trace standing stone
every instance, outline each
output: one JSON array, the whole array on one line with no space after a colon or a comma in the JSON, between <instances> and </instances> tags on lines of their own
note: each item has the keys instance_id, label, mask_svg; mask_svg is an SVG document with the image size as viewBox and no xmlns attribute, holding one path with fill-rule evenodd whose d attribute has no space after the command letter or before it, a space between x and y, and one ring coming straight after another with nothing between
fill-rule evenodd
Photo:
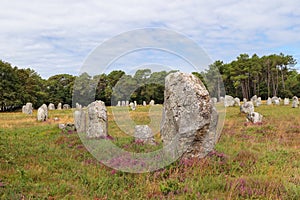
<instances>
[{"instance_id":1,"label":"standing stone","mask_svg":"<svg viewBox=\"0 0 300 200\"><path fill-rule=\"evenodd\" d=\"M62 103L58 103L57 110L61 110L62 108Z\"/></svg>"},{"instance_id":2,"label":"standing stone","mask_svg":"<svg viewBox=\"0 0 300 200\"><path fill-rule=\"evenodd\" d=\"M120 107L121 106L121 102L119 100L116 106Z\"/></svg>"},{"instance_id":3,"label":"standing stone","mask_svg":"<svg viewBox=\"0 0 300 200\"><path fill-rule=\"evenodd\" d=\"M235 102L233 97L229 95L225 95L224 104L225 107L229 107L234 106Z\"/></svg>"},{"instance_id":4,"label":"standing stone","mask_svg":"<svg viewBox=\"0 0 300 200\"><path fill-rule=\"evenodd\" d=\"M273 98L272 96L272 103L276 104L274 105L279 105L280 103L280 101L278 97L274 96Z\"/></svg>"},{"instance_id":5,"label":"standing stone","mask_svg":"<svg viewBox=\"0 0 300 200\"><path fill-rule=\"evenodd\" d=\"M134 103L135 107L137 107L137 102L135 100Z\"/></svg>"},{"instance_id":6,"label":"standing stone","mask_svg":"<svg viewBox=\"0 0 300 200\"><path fill-rule=\"evenodd\" d=\"M48 105L44 104L39 108L38 107L37 116L37 120L40 121L46 121L48 118L48 111L47 106Z\"/></svg>"},{"instance_id":7,"label":"standing stone","mask_svg":"<svg viewBox=\"0 0 300 200\"><path fill-rule=\"evenodd\" d=\"M252 102L253 101L248 101L250 102L242 103L244 104L240 106L240 112L243 113L248 113L246 114L253 112L254 112L254 106Z\"/></svg>"},{"instance_id":8,"label":"standing stone","mask_svg":"<svg viewBox=\"0 0 300 200\"><path fill-rule=\"evenodd\" d=\"M157 144L155 142L151 128L147 125L136 125L135 127L135 131L134 135L136 143L137 142L141 142L145 144L149 144L153 145Z\"/></svg>"},{"instance_id":9,"label":"standing stone","mask_svg":"<svg viewBox=\"0 0 300 200\"><path fill-rule=\"evenodd\" d=\"M257 95L255 95L249 100L254 104L252 105L257 106L257 98L258 100Z\"/></svg>"},{"instance_id":10,"label":"standing stone","mask_svg":"<svg viewBox=\"0 0 300 200\"><path fill-rule=\"evenodd\" d=\"M144 102L143 100L143 106L146 106L147 105L145 100Z\"/></svg>"},{"instance_id":11,"label":"standing stone","mask_svg":"<svg viewBox=\"0 0 300 200\"><path fill-rule=\"evenodd\" d=\"M299 104L299 102L298 97L294 96L292 99L292 108L297 108Z\"/></svg>"},{"instance_id":12,"label":"standing stone","mask_svg":"<svg viewBox=\"0 0 300 200\"><path fill-rule=\"evenodd\" d=\"M55 110L55 105L52 103L51 102L48 106L48 110Z\"/></svg>"},{"instance_id":13,"label":"standing stone","mask_svg":"<svg viewBox=\"0 0 300 200\"><path fill-rule=\"evenodd\" d=\"M272 105L272 100L269 96L267 100L267 105Z\"/></svg>"},{"instance_id":14,"label":"standing stone","mask_svg":"<svg viewBox=\"0 0 300 200\"><path fill-rule=\"evenodd\" d=\"M155 105L155 101L153 100L151 100L149 104L150 106L154 106Z\"/></svg>"},{"instance_id":15,"label":"standing stone","mask_svg":"<svg viewBox=\"0 0 300 200\"><path fill-rule=\"evenodd\" d=\"M240 99L236 97L235 99L234 97L234 106L240 106Z\"/></svg>"},{"instance_id":16,"label":"standing stone","mask_svg":"<svg viewBox=\"0 0 300 200\"><path fill-rule=\"evenodd\" d=\"M74 124L77 132L80 133L85 133L86 131L86 126L87 120L86 111L85 111L81 109L80 110L76 110L74 113Z\"/></svg>"},{"instance_id":17,"label":"standing stone","mask_svg":"<svg viewBox=\"0 0 300 200\"><path fill-rule=\"evenodd\" d=\"M243 98L243 103L246 103L247 101L247 99L245 98Z\"/></svg>"},{"instance_id":18,"label":"standing stone","mask_svg":"<svg viewBox=\"0 0 300 200\"><path fill-rule=\"evenodd\" d=\"M217 98L213 97L212 99L211 97L211 102L215 105L217 102Z\"/></svg>"},{"instance_id":19,"label":"standing stone","mask_svg":"<svg viewBox=\"0 0 300 200\"><path fill-rule=\"evenodd\" d=\"M32 103L26 103L26 104L25 106L23 111L23 106L22 108L22 113L24 110L24 113L27 114L32 114L33 110Z\"/></svg>"},{"instance_id":20,"label":"standing stone","mask_svg":"<svg viewBox=\"0 0 300 200\"><path fill-rule=\"evenodd\" d=\"M125 106L129 106L129 101L126 101L125 104Z\"/></svg>"},{"instance_id":21,"label":"standing stone","mask_svg":"<svg viewBox=\"0 0 300 200\"><path fill-rule=\"evenodd\" d=\"M126 106L126 102L124 101L122 101L122 106Z\"/></svg>"},{"instance_id":22,"label":"standing stone","mask_svg":"<svg viewBox=\"0 0 300 200\"><path fill-rule=\"evenodd\" d=\"M216 132L216 127L211 127L210 125L217 121L218 116L212 120L213 106L210 102L209 94L201 80L191 74L176 72L168 75L165 79L164 107L161 131L161 136L165 147L168 148L168 152L174 157L183 155L183 158L187 158L196 157L201 158L211 151L219 138Z\"/></svg>"},{"instance_id":23,"label":"standing stone","mask_svg":"<svg viewBox=\"0 0 300 200\"><path fill-rule=\"evenodd\" d=\"M224 97L220 97L220 100L218 100L222 103L224 103Z\"/></svg>"},{"instance_id":24,"label":"standing stone","mask_svg":"<svg viewBox=\"0 0 300 200\"><path fill-rule=\"evenodd\" d=\"M104 102L100 101L96 101L88 105L87 110L88 108L88 117L89 121L88 122L87 133L87 137L90 138L100 138L107 137L108 124L107 111Z\"/></svg>"},{"instance_id":25,"label":"standing stone","mask_svg":"<svg viewBox=\"0 0 300 200\"><path fill-rule=\"evenodd\" d=\"M252 113L248 113L247 117L247 121L248 120L255 124L258 123L262 123L262 120L263 116L257 112L250 112Z\"/></svg>"},{"instance_id":26,"label":"standing stone","mask_svg":"<svg viewBox=\"0 0 300 200\"><path fill-rule=\"evenodd\" d=\"M76 103L76 109L82 109L82 106L78 103Z\"/></svg>"},{"instance_id":27,"label":"standing stone","mask_svg":"<svg viewBox=\"0 0 300 200\"><path fill-rule=\"evenodd\" d=\"M284 105L289 105L290 101L289 98L284 98Z\"/></svg>"},{"instance_id":28,"label":"standing stone","mask_svg":"<svg viewBox=\"0 0 300 200\"><path fill-rule=\"evenodd\" d=\"M25 115L26 111L26 106L24 104L22 107L22 113L24 113Z\"/></svg>"},{"instance_id":29,"label":"standing stone","mask_svg":"<svg viewBox=\"0 0 300 200\"><path fill-rule=\"evenodd\" d=\"M262 103L261 97L258 97L256 103L256 107L259 107Z\"/></svg>"},{"instance_id":30,"label":"standing stone","mask_svg":"<svg viewBox=\"0 0 300 200\"><path fill-rule=\"evenodd\" d=\"M133 112L136 108L134 103L132 101L129 105L132 111L133 109Z\"/></svg>"},{"instance_id":31,"label":"standing stone","mask_svg":"<svg viewBox=\"0 0 300 200\"><path fill-rule=\"evenodd\" d=\"M70 109L70 105L68 104L64 104L63 107L63 109Z\"/></svg>"}]
</instances>

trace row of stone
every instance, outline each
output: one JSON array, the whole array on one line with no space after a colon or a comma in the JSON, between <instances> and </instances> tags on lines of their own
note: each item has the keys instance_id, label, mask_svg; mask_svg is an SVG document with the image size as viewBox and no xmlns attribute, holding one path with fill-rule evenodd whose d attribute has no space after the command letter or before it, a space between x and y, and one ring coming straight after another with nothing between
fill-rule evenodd
<instances>
[{"instance_id":1,"label":"row of stone","mask_svg":"<svg viewBox=\"0 0 300 200\"><path fill-rule=\"evenodd\" d=\"M32 114L33 112L33 108L32 103L25 103L27 104L23 106L22 109L22 113L27 114ZM46 104L41 105L44 107L46 106L48 110L55 110L55 105L52 103L51 102L48 106L48 108ZM70 105L66 104L64 104L63 107L63 109L70 109ZM61 110L62 109L62 105L60 102L57 107L58 110Z\"/></svg>"},{"instance_id":2,"label":"row of stone","mask_svg":"<svg viewBox=\"0 0 300 200\"><path fill-rule=\"evenodd\" d=\"M137 105L138 105L136 101L129 103L129 101L118 101L117 105L115 106L132 106L137 107ZM149 103L150 106L154 106L155 105L155 101L153 100L152 99ZM145 102L144 100L142 105L144 106L147 106L146 100Z\"/></svg>"},{"instance_id":3,"label":"row of stone","mask_svg":"<svg viewBox=\"0 0 300 200\"><path fill-rule=\"evenodd\" d=\"M176 157L184 153L184 157L196 157L200 158L204 156L213 149L220 136L220 133L216 131L218 120L218 114L210 99L209 94L202 82L198 78L191 74L187 74L176 72L168 75L165 80L164 104L161 131L160 131L163 144L171 155ZM80 133L86 133L88 138L106 138L108 135L108 123L107 110L103 101L96 101L88 105L86 109L80 109L75 111L74 114L75 128ZM151 128L146 125L139 125L135 127L135 139L147 143L154 144L155 142Z\"/></svg>"},{"instance_id":4,"label":"row of stone","mask_svg":"<svg viewBox=\"0 0 300 200\"><path fill-rule=\"evenodd\" d=\"M236 98L231 97L233 96L227 95L225 97L221 97L219 102L223 102L225 107L240 106L240 99L236 97ZM281 98L275 97L270 98L270 96L267 100L266 104L268 105L272 105L272 104L276 105L280 105L280 103L282 100ZM253 105L257 107L263 104L262 103L261 97L257 97L257 95L254 95L250 100L253 104ZM298 107L299 103L299 101L297 97L295 95L292 99L292 107L294 108ZM283 105L288 105L290 104L290 100L287 98L285 98L283 102ZM213 102L215 103L217 102L217 98L212 98ZM245 99L244 97L243 102L246 103L247 101L246 97Z\"/></svg>"}]
</instances>

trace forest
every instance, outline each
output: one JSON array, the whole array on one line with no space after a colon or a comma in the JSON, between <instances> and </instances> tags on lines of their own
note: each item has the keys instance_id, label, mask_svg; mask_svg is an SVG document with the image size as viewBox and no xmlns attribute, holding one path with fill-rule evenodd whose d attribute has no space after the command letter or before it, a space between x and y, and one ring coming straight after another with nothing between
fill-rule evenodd
<instances>
[{"instance_id":1,"label":"forest","mask_svg":"<svg viewBox=\"0 0 300 200\"><path fill-rule=\"evenodd\" d=\"M27 102L31 102L36 109L44 103L48 104L53 102L56 106L59 102L72 105L77 102L85 106L95 99L99 99L103 101L108 105L115 105L118 100L124 100L137 101L139 105L144 101L149 102L152 98L157 103L163 103L164 97L164 78L173 71L168 72L164 71L158 72L153 72L149 69L138 69L134 75L130 75L120 70L113 71L108 74L102 74L94 76L84 73L77 76L66 74L60 74L52 76L47 79L43 79L37 72L29 68L26 69L14 67L9 63L4 61L0 61L0 107L1 111L12 111L20 108ZM255 54L251 56L247 54L241 54L234 60L228 63L218 60L211 64L207 70L203 72L193 72L193 74L199 77L207 87L211 96L219 98L226 94L236 97L249 99L254 95L260 96L263 99L274 96L291 98L293 95L300 96L300 75L294 67L297 62L292 56L281 53L259 57Z\"/></svg>"}]
</instances>

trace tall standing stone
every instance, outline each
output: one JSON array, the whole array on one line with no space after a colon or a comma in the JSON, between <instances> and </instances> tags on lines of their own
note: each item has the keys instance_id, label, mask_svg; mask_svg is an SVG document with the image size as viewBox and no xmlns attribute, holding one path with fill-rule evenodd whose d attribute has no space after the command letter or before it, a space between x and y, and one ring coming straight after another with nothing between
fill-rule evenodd
<instances>
[{"instance_id":1,"label":"tall standing stone","mask_svg":"<svg viewBox=\"0 0 300 200\"><path fill-rule=\"evenodd\" d=\"M234 106L240 106L240 99L236 97L235 99L234 97Z\"/></svg>"},{"instance_id":2,"label":"tall standing stone","mask_svg":"<svg viewBox=\"0 0 300 200\"><path fill-rule=\"evenodd\" d=\"M225 95L224 104L225 107L229 107L234 106L235 102L233 97L229 95Z\"/></svg>"},{"instance_id":3,"label":"tall standing stone","mask_svg":"<svg viewBox=\"0 0 300 200\"><path fill-rule=\"evenodd\" d=\"M48 109L46 104L43 104L39 109L38 107L37 116L37 120L40 121L46 121L48 118Z\"/></svg>"},{"instance_id":4,"label":"tall standing stone","mask_svg":"<svg viewBox=\"0 0 300 200\"><path fill-rule=\"evenodd\" d=\"M267 105L272 105L272 100L269 96L267 100Z\"/></svg>"},{"instance_id":5,"label":"tall standing stone","mask_svg":"<svg viewBox=\"0 0 300 200\"><path fill-rule=\"evenodd\" d=\"M107 136L108 126L107 110L105 106L105 103L101 101L96 101L88 105L87 110L88 108L88 118L87 137L90 138L100 138L105 137Z\"/></svg>"},{"instance_id":6,"label":"tall standing stone","mask_svg":"<svg viewBox=\"0 0 300 200\"><path fill-rule=\"evenodd\" d=\"M134 111L135 109L136 111L136 109L135 105L132 101L129 105L132 111L133 110Z\"/></svg>"},{"instance_id":7,"label":"tall standing stone","mask_svg":"<svg viewBox=\"0 0 300 200\"><path fill-rule=\"evenodd\" d=\"M121 106L121 102L119 100L116 106L120 107Z\"/></svg>"},{"instance_id":8,"label":"tall standing stone","mask_svg":"<svg viewBox=\"0 0 300 200\"><path fill-rule=\"evenodd\" d=\"M57 110L61 110L62 108L62 103L58 103Z\"/></svg>"},{"instance_id":9,"label":"tall standing stone","mask_svg":"<svg viewBox=\"0 0 300 200\"><path fill-rule=\"evenodd\" d=\"M196 157L201 158L205 156L214 146L219 138L215 130L216 127L210 127L211 123L216 122L218 116L212 120L213 106L210 102L209 94L202 82L198 78L191 74L176 72L168 75L165 79L164 111L161 129L161 135L164 146L169 148L169 152L173 156L179 156L183 154L184 158Z\"/></svg>"},{"instance_id":10,"label":"tall standing stone","mask_svg":"<svg viewBox=\"0 0 300 200\"><path fill-rule=\"evenodd\" d=\"M123 106L126 106L126 102L124 101L123 100L121 105Z\"/></svg>"},{"instance_id":11,"label":"tall standing stone","mask_svg":"<svg viewBox=\"0 0 300 200\"><path fill-rule=\"evenodd\" d=\"M153 100L151 100L149 104L150 106L154 106L155 105L155 101Z\"/></svg>"},{"instance_id":12,"label":"tall standing stone","mask_svg":"<svg viewBox=\"0 0 300 200\"><path fill-rule=\"evenodd\" d=\"M74 124L77 132L80 133L84 133L86 132L86 128L87 120L86 111L82 109L78 110L77 109L74 113Z\"/></svg>"},{"instance_id":13,"label":"tall standing stone","mask_svg":"<svg viewBox=\"0 0 300 200\"><path fill-rule=\"evenodd\" d=\"M292 99L292 108L297 108L299 104L299 102L298 97L294 96Z\"/></svg>"},{"instance_id":14,"label":"tall standing stone","mask_svg":"<svg viewBox=\"0 0 300 200\"><path fill-rule=\"evenodd\" d=\"M137 101L134 101L134 104L136 108L137 106Z\"/></svg>"},{"instance_id":15,"label":"tall standing stone","mask_svg":"<svg viewBox=\"0 0 300 200\"><path fill-rule=\"evenodd\" d=\"M143 106L146 106L147 105L146 101L143 101Z\"/></svg>"},{"instance_id":16,"label":"tall standing stone","mask_svg":"<svg viewBox=\"0 0 300 200\"><path fill-rule=\"evenodd\" d=\"M32 114L33 110L33 108L32 103L26 103L25 107L22 107L22 112L26 114Z\"/></svg>"}]
</instances>

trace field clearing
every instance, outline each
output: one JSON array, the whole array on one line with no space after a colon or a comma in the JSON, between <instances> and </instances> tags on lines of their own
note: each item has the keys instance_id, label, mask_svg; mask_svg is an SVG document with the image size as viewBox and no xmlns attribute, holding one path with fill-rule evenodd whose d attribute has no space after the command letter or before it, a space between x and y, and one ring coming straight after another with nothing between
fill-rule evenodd
<instances>
[{"instance_id":1,"label":"field clearing","mask_svg":"<svg viewBox=\"0 0 300 200\"><path fill-rule=\"evenodd\" d=\"M262 125L254 125L245 122L245 114L241 114L238 107L227 108L226 117L221 137L215 151L202 160L177 161L165 168L154 172L139 174L134 174L119 172L100 163L86 150L76 132L64 132L58 129L57 123L73 123L73 114L71 110L61 110L49 111L50 120L43 122L36 122L36 110L32 116L19 113L0 113L0 199L296 199L300 199L300 108L291 108L291 106L269 106L263 105L255 109L264 116ZM114 143L126 150L139 152L152 151L162 146L141 145L134 143L132 137L123 133L119 123L126 125L128 118L124 117L117 124L114 118L112 108L108 106L109 128L109 134L115 138ZM141 107L134 111L130 111L130 116L136 124L149 124L152 118L148 115L150 107ZM153 111L154 118L159 121L159 115ZM55 117L59 117L59 121L54 121ZM159 136L155 136L158 141Z\"/></svg>"}]
</instances>

